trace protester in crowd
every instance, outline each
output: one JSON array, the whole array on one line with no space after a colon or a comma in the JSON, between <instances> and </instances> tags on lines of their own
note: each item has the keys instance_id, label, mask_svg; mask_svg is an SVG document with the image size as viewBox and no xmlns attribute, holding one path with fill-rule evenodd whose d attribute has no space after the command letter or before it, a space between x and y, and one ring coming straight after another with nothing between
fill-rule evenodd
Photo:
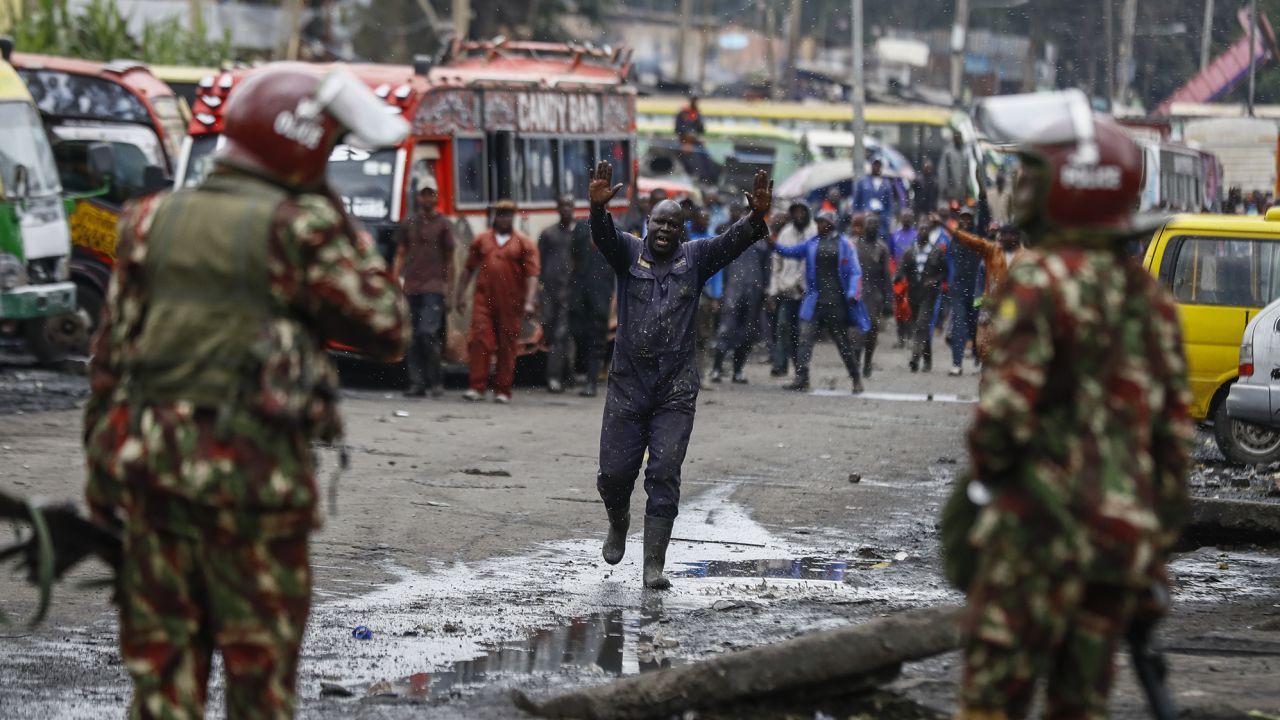
<instances>
[{"instance_id":1,"label":"protester in crowd","mask_svg":"<svg viewBox=\"0 0 1280 720\"><path fill-rule=\"evenodd\" d=\"M951 377L963 374L963 362L966 345L976 334L977 308L974 303L982 257L962 243L951 242L948 250L950 270L949 285L949 300L952 322L950 336L950 344L952 356L952 366L948 372ZM975 227L974 209L964 205L956 215L959 229L972 233Z\"/></svg>"},{"instance_id":2,"label":"protester in crowd","mask_svg":"<svg viewBox=\"0 0 1280 720\"><path fill-rule=\"evenodd\" d=\"M644 486L648 499L645 512L643 582L650 589L667 589L672 583L663 573L667 549L679 508L681 471L693 427L698 390L692 380L695 313L700 301L697 288L757 241L769 237L766 216L772 204L772 183L764 171L755 174L753 190L747 197L751 212L723 235L683 242L679 207L668 201L653 207L649 239L618 233L604 208L623 186L611 186L612 166L603 160L592 175L590 189L592 238L615 270L618 284L618 328L601 432L597 487L610 523L601 556L613 566L623 559L630 522L630 500L636 479L647 455Z\"/></svg>"},{"instance_id":3,"label":"protester in crowd","mask_svg":"<svg viewBox=\"0 0 1280 720\"><path fill-rule=\"evenodd\" d=\"M646 222L652 207L651 195L640 193L637 189L634 193L632 202L626 214L619 219L619 225L621 230L643 237Z\"/></svg>"},{"instance_id":4,"label":"protester in crowd","mask_svg":"<svg viewBox=\"0 0 1280 720\"><path fill-rule=\"evenodd\" d=\"M688 102L676 115L675 124L675 134L682 144L696 145L705 133L705 127L698 106L698 95L690 95Z\"/></svg>"},{"instance_id":5,"label":"protester in crowd","mask_svg":"<svg viewBox=\"0 0 1280 720\"><path fill-rule=\"evenodd\" d=\"M558 222L544 229L538 238L542 311L542 327L544 342L547 346L546 369L546 385L549 392L557 395L572 378L572 364L570 360L569 312L571 303L572 245L575 200L572 194L564 194L557 201Z\"/></svg>"},{"instance_id":6,"label":"protester in crowd","mask_svg":"<svg viewBox=\"0 0 1280 720\"><path fill-rule=\"evenodd\" d=\"M905 253L895 276L895 281L905 279L907 283L907 295L912 325L912 354L909 366L912 372L929 372L932 368L933 317L942 285L947 275L946 253L942 247L930 242L929 234L919 233L914 247Z\"/></svg>"},{"instance_id":7,"label":"protester in crowd","mask_svg":"<svg viewBox=\"0 0 1280 720\"><path fill-rule=\"evenodd\" d=\"M891 256L887 247L880 239L878 214L869 214L864 218L862 231L855 236L859 262L862 273L862 301L867 311L870 325L864 336L862 365L863 377L869 379L873 372L873 357L877 347L879 331L886 314L886 307L892 292Z\"/></svg>"},{"instance_id":8,"label":"protester in crowd","mask_svg":"<svg viewBox=\"0 0 1280 720\"><path fill-rule=\"evenodd\" d=\"M804 260L806 292L799 311L801 326L795 378L787 389L806 392L810 387L810 365L813 350L819 331L826 332L835 344L851 380L853 393L862 393L863 385L859 363L861 335L869 329L870 321L861 300L862 275L856 251L852 244L838 233L835 225L836 219L832 213L824 212L817 215L817 234L801 244L784 247L775 244L774 251L784 257Z\"/></svg>"},{"instance_id":9,"label":"protester in crowd","mask_svg":"<svg viewBox=\"0 0 1280 720\"><path fill-rule=\"evenodd\" d=\"M954 129L952 135L952 143L943 150L938 164L940 201L965 205L971 196L970 181L973 176L973 166L963 141L963 137L959 129Z\"/></svg>"},{"instance_id":10,"label":"protester in crowd","mask_svg":"<svg viewBox=\"0 0 1280 720\"><path fill-rule=\"evenodd\" d=\"M904 253L914 244L918 230L916 226L915 213L909 209L903 209L899 217L899 229L890 234L887 246L896 271L896 265L901 259Z\"/></svg>"},{"instance_id":11,"label":"protester in crowd","mask_svg":"<svg viewBox=\"0 0 1280 720\"><path fill-rule=\"evenodd\" d=\"M748 382L745 372L745 364L760 334L760 312L766 287L768 266L771 259L770 243L767 238L763 238L739 255L724 271L724 291L716 337L713 363L710 378L713 383L719 383L723 376L723 364L727 355L732 357L732 382L743 385Z\"/></svg>"},{"instance_id":12,"label":"protester in crowd","mask_svg":"<svg viewBox=\"0 0 1280 720\"><path fill-rule=\"evenodd\" d=\"M870 174L859 179L854 188L852 203L853 213L875 213L879 219L877 226L879 231L883 234L888 232L893 214L899 206L894 188L888 179L883 177L883 161L878 157L872 160Z\"/></svg>"},{"instance_id":13,"label":"protester in crowd","mask_svg":"<svg viewBox=\"0 0 1280 720\"><path fill-rule=\"evenodd\" d=\"M462 397L469 401L481 401L489 384L490 362L494 360L494 401L500 404L510 404L513 391L517 345L524 321L534 316L540 261L537 247L531 239L513 227L516 205L511 199L500 199L494 204L492 228L481 233L472 241L465 266L465 275L458 284L456 304L463 307L472 279L475 283L468 341L469 387Z\"/></svg>"},{"instance_id":14,"label":"protester in crowd","mask_svg":"<svg viewBox=\"0 0 1280 720\"><path fill-rule=\"evenodd\" d=\"M1015 225L1004 225L999 228L994 242L961 228L957 220L952 222L952 230L955 243L966 246L981 257L985 270L985 289L977 320L976 351L980 360L984 359L990 347L992 317L989 305L996 296L996 291L1003 282L1009 268L1022 253L1021 231Z\"/></svg>"},{"instance_id":15,"label":"protester in crowd","mask_svg":"<svg viewBox=\"0 0 1280 720\"><path fill-rule=\"evenodd\" d=\"M421 179L415 212L401 226L394 263L395 273L400 279L409 305L412 335L411 345L406 357L410 383L406 397L424 397L429 390L434 398L443 393L442 359L446 335L447 296L455 246L451 223L438 210L437 181L431 175Z\"/></svg>"},{"instance_id":16,"label":"protester in crowd","mask_svg":"<svg viewBox=\"0 0 1280 720\"><path fill-rule=\"evenodd\" d=\"M805 264L803 259L787 257L781 253L776 253L772 259L772 270L767 295L776 304L775 317L775 342L771 374L777 378L787 375L789 363L795 364L799 338L799 310L801 302L805 295ZM778 233L776 242L779 247L786 248L800 245L817 235L817 225L812 221L809 208L804 202L796 201L789 206L789 221Z\"/></svg>"},{"instance_id":17,"label":"protester in crowd","mask_svg":"<svg viewBox=\"0 0 1280 720\"><path fill-rule=\"evenodd\" d=\"M940 199L937 174L934 163L930 159L925 159L920 171L912 181L912 207L916 216L922 218L937 208Z\"/></svg>"},{"instance_id":18,"label":"protester in crowd","mask_svg":"<svg viewBox=\"0 0 1280 720\"><path fill-rule=\"evenodd\" d=\"M589 222L581 221L574 226L572 237L572 279L571 283L572 303L569 317L571 334L577 351L585 360L586 375L584 387L579 393L583 397L597 396L599 378L605 367L610 315L615 283L615 273L608 261L592 242Z\"/></svg>"},{"instance_id":19,"label":"protester in crowd","mask_svg":"<svg viewBox=\"0 0 1280 720\"><path fill-rule=\"evenodd\" d=\"M735 221L730 219L730 208L721 200L718 190L714 187L709 187L703 193L703 207L709 215L710 225L718 234L720 228Z\"/></svg>"}]
</instances>

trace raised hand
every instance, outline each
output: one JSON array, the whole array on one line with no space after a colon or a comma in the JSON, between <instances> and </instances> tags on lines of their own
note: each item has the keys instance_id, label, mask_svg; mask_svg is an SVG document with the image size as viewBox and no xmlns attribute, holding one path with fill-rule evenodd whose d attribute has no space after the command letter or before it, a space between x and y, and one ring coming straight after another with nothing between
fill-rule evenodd
<instances>
[{"instance_id":1,"label":"raised hand","mask_svg":"<svg viewBox=\"0 0 1280 720\"><path fill-rule=\"evenodd\" d=\"M752 191L744 193L746 204L754 214L762 216L768 212L772 206L773 198L773 183L766 171L758 170L754 178L754 186Z\"/></svg>"},{"instance_id":2,"label":"raised hand","mask_svg":"<svg viewBox=\"0 0 1280 720\"><path fill-rule=\"evenodd\" d=\"M588 194L590 202L593 207L605 207L623 189L623 184L611 185L613 172L612 165L607 161L602 160L596 166L594 170L590 172L590 180Z\"/></svg>"}]
</instances>

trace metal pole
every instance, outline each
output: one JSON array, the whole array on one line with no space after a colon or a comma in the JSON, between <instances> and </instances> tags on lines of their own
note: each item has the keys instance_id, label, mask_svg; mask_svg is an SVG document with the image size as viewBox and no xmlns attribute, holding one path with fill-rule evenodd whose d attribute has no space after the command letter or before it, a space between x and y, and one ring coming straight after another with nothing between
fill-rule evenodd
<instances>
[{"instance_id":1,"label":"metal pole","mask_svg":"<svg viewBox=\"0 0 1280 720\"><path fill-rule=\"evenodd\" d=\"M967 36L969 13L969 0L956 0L955 19L952 32L951 45L952 50L950 88L954 105L958 106L963 103L962 93L963 87L965 52L967 41Z\"/></svg>"},{"instance_id":2,"label":"metal pole","mask_svg":"<svg viewBox=\"0 0 1280 720\"><path fill-rule=\"evenodd\" d=\"M795 88L797 73L798 52L801 34L800 27L802 20L802 0L790 0L790 4L788 9L786 35L786 54L783 81L786 85L786 96L792 96Z\"/></svg>"},{"instance_id":3,"label":"metal pole","mask_svg":"<svg viewBox=\"0 0 1280 720\"><path fill-rule=\"evenodd\" d=\"M1247 109L1249 118L1254 116L1254 102L1256 79L1256 53L1255 49L1257 21L1257 0L1250 0L1249 43L1249 66Z\"/></svg>"},{"instance_id":4,"label":"metal pole","mask_svg":"<svg viewBox=\"0 0 1280 720\"><path fill-rule=\"evenodd\" d=\"M1103 8L1104 40L1106 47L1104 56L1106 65L1103 77L1105 88L1104 96L1109 106L1114 97L1115 91L1115 60L1114 15L1114 0L1102 0Z\"/></svg>"},{"instance_id":5,"label":"metal pole","mask_svg":"<svg viewBox=\"0 0 1280 720\"><path fill-rule=\"evenodd\" d=\"M451 9L451 17L455 35L460 39L465 39L469 37L470 23L470 0L452 0Z\"/></svg>"},{"instance_id":6,"label":"metal pole","mask_svg":"<svg viewBox=\"0 0 1280 720\"><path fill-rule=\"evenodd\" d=\"M1214 9L1214 0L1205 0L1205 5L1204 20L1202 28L1200 64L1201 71L1206 68L1210 60L1212 33L1212 24Z\"/></svg>"},{"instance_id":7,"label":"metal pole","mask_svg":"<svg viewBox=\"0 0 1280 720\"><path fill-rule=\"evenodd\" d=\"M852 0L852 52L850 93L852 102L853 162L853 177L855 182L865 173L866 155L864 139L865 131L865 94L863 48L863 0Z\"/></svg>"},{"instance_id":8,"label":"metal pole","mask_svg":"<svg viewBox=\"0 0 1280 720\"><path fill-rule=\"evenodd\" d=\"M1113 107L1127 105L1130 93L1131 76L1134 53L1134 41L1136 30L1137 6L1137 0L1124 0L1121 18L1121 37L1119 45L1118 68L1119 78L1117 82Z\"/></svg>"},{"instance_id":9,"label":"metal pole","mask_svg":"<svg viewBox=\"0 0 1280 720\"><path fill-rule=\"evenodd\" d=\"M677 56L676 81L682 83L687 81L686 74L686 59L688 44L688 33L693 17L693 0L681 0L680 7L680 20L678 30L677 47L678 45Z\"/></svg>"}]
</instances>

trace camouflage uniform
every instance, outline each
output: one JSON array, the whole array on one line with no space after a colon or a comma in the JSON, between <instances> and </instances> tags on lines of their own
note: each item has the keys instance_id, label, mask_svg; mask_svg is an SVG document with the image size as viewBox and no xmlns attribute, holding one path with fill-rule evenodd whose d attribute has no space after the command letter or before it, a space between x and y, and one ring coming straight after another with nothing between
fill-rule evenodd
<instances>
[{"instance_id":1,"label":"camouflage uniform","mask_svg":"<svg viewBox=\"0 0 1280 720\"><path fill-rule=\"evenodd\" d=\"M291 717L299 647L309 610L311 577L307 553L307 534L319 524L311 440L333 441L341 432L336 405L336 373L324 350L325 339L355 346L374 358L391 359L403 353L407 340L405 299L367 236L360 236L330 198L313 194L290 195L249 174L225 168L197 190L143 200L122 218L118 259L91 365L92 397L86 410L87 498L96 516L125 522L125 558L119 577L122 657L135 685L131 718L193 718L202 716L212 652L221 650L226 667L228 717ZM260 293L269 309L259 325L233 331L252 334L251 361L222 392L234 400L215 408L177 396L167 403L141 400L152 377L138 370L141 340L171 310L152 297L163 281L154 270L162 245L171 256L198 252L200 232L173 232L174 205L185 200L187 212L206 212L218 202L246 205L271 192L282 198L264 216L265 272L247 281L247 291ZM198 265L192 293L199 296Z\"/></svg>"},{"instance_id":2,"label":"camouflage uniform","mask_svg":"<svg viewBox=\"0 0 1280 720\"><path fill-rule=\"evenodd\" d=\"M970 717L1023 717L1028 712L1036 679L1048 678L1047 718L1106 718L1113 652L1141 599L1154 582L1164 582L1164 560L1188 508L1185 483L1192 434L1184 362L1175 304L1137 262L1112 249L1074 247L1028 251L1012 268L996 305L993 344L982 381L980 401L969 438L974 474L992 490L993 501L983 509L969 539L980 552L977 575L969 590L968 640L962 698Z\"/></svg>"}]
</instances>

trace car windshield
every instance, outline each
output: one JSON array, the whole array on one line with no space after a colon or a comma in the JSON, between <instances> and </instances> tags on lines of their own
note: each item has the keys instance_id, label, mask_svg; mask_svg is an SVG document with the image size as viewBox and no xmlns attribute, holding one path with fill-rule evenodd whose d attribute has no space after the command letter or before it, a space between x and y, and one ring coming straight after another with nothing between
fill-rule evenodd
<instances>
[{"instance_id":1,"label":"car windshield","mask_svg":"<svg viewBox=\"0 0 1280 720\"><path fill-rule=\"evenodd\" d=\"M61 189L58 174L49 142L37 111L29 103L21 101L0 102L0 124L5 130L0 136L0 179L5 195L11 195L14 191L15 170L20 165L26 167L29 192L33 195L47 195L60 193Z\"/></svg>"},{"instance_id":2,"label":"car windshield","mask_svg":"<svg viewBox=\"0 0 1280 720\"><path fill-rule=\"evenodd\" d=\"M375 221L391 219L392 200L394 196L394 177L397 150L385 149L371 152L344 145L337 145L332 152L327 167L327 179L334 190L343 200L349 212L356 218Z\"/></svg>"},{"instance_id":3,"label":"car windshield","mask_svg":"<svg viewBox=\"0 0 1280 720\"><path fill-rule=\"evenodd\" d=\"M189 154L182 183L183 187L192 187L201 183L212 169L214 153L217 147L220 135L207 135L192 138Z\"/></svg>"}]
</instances>

